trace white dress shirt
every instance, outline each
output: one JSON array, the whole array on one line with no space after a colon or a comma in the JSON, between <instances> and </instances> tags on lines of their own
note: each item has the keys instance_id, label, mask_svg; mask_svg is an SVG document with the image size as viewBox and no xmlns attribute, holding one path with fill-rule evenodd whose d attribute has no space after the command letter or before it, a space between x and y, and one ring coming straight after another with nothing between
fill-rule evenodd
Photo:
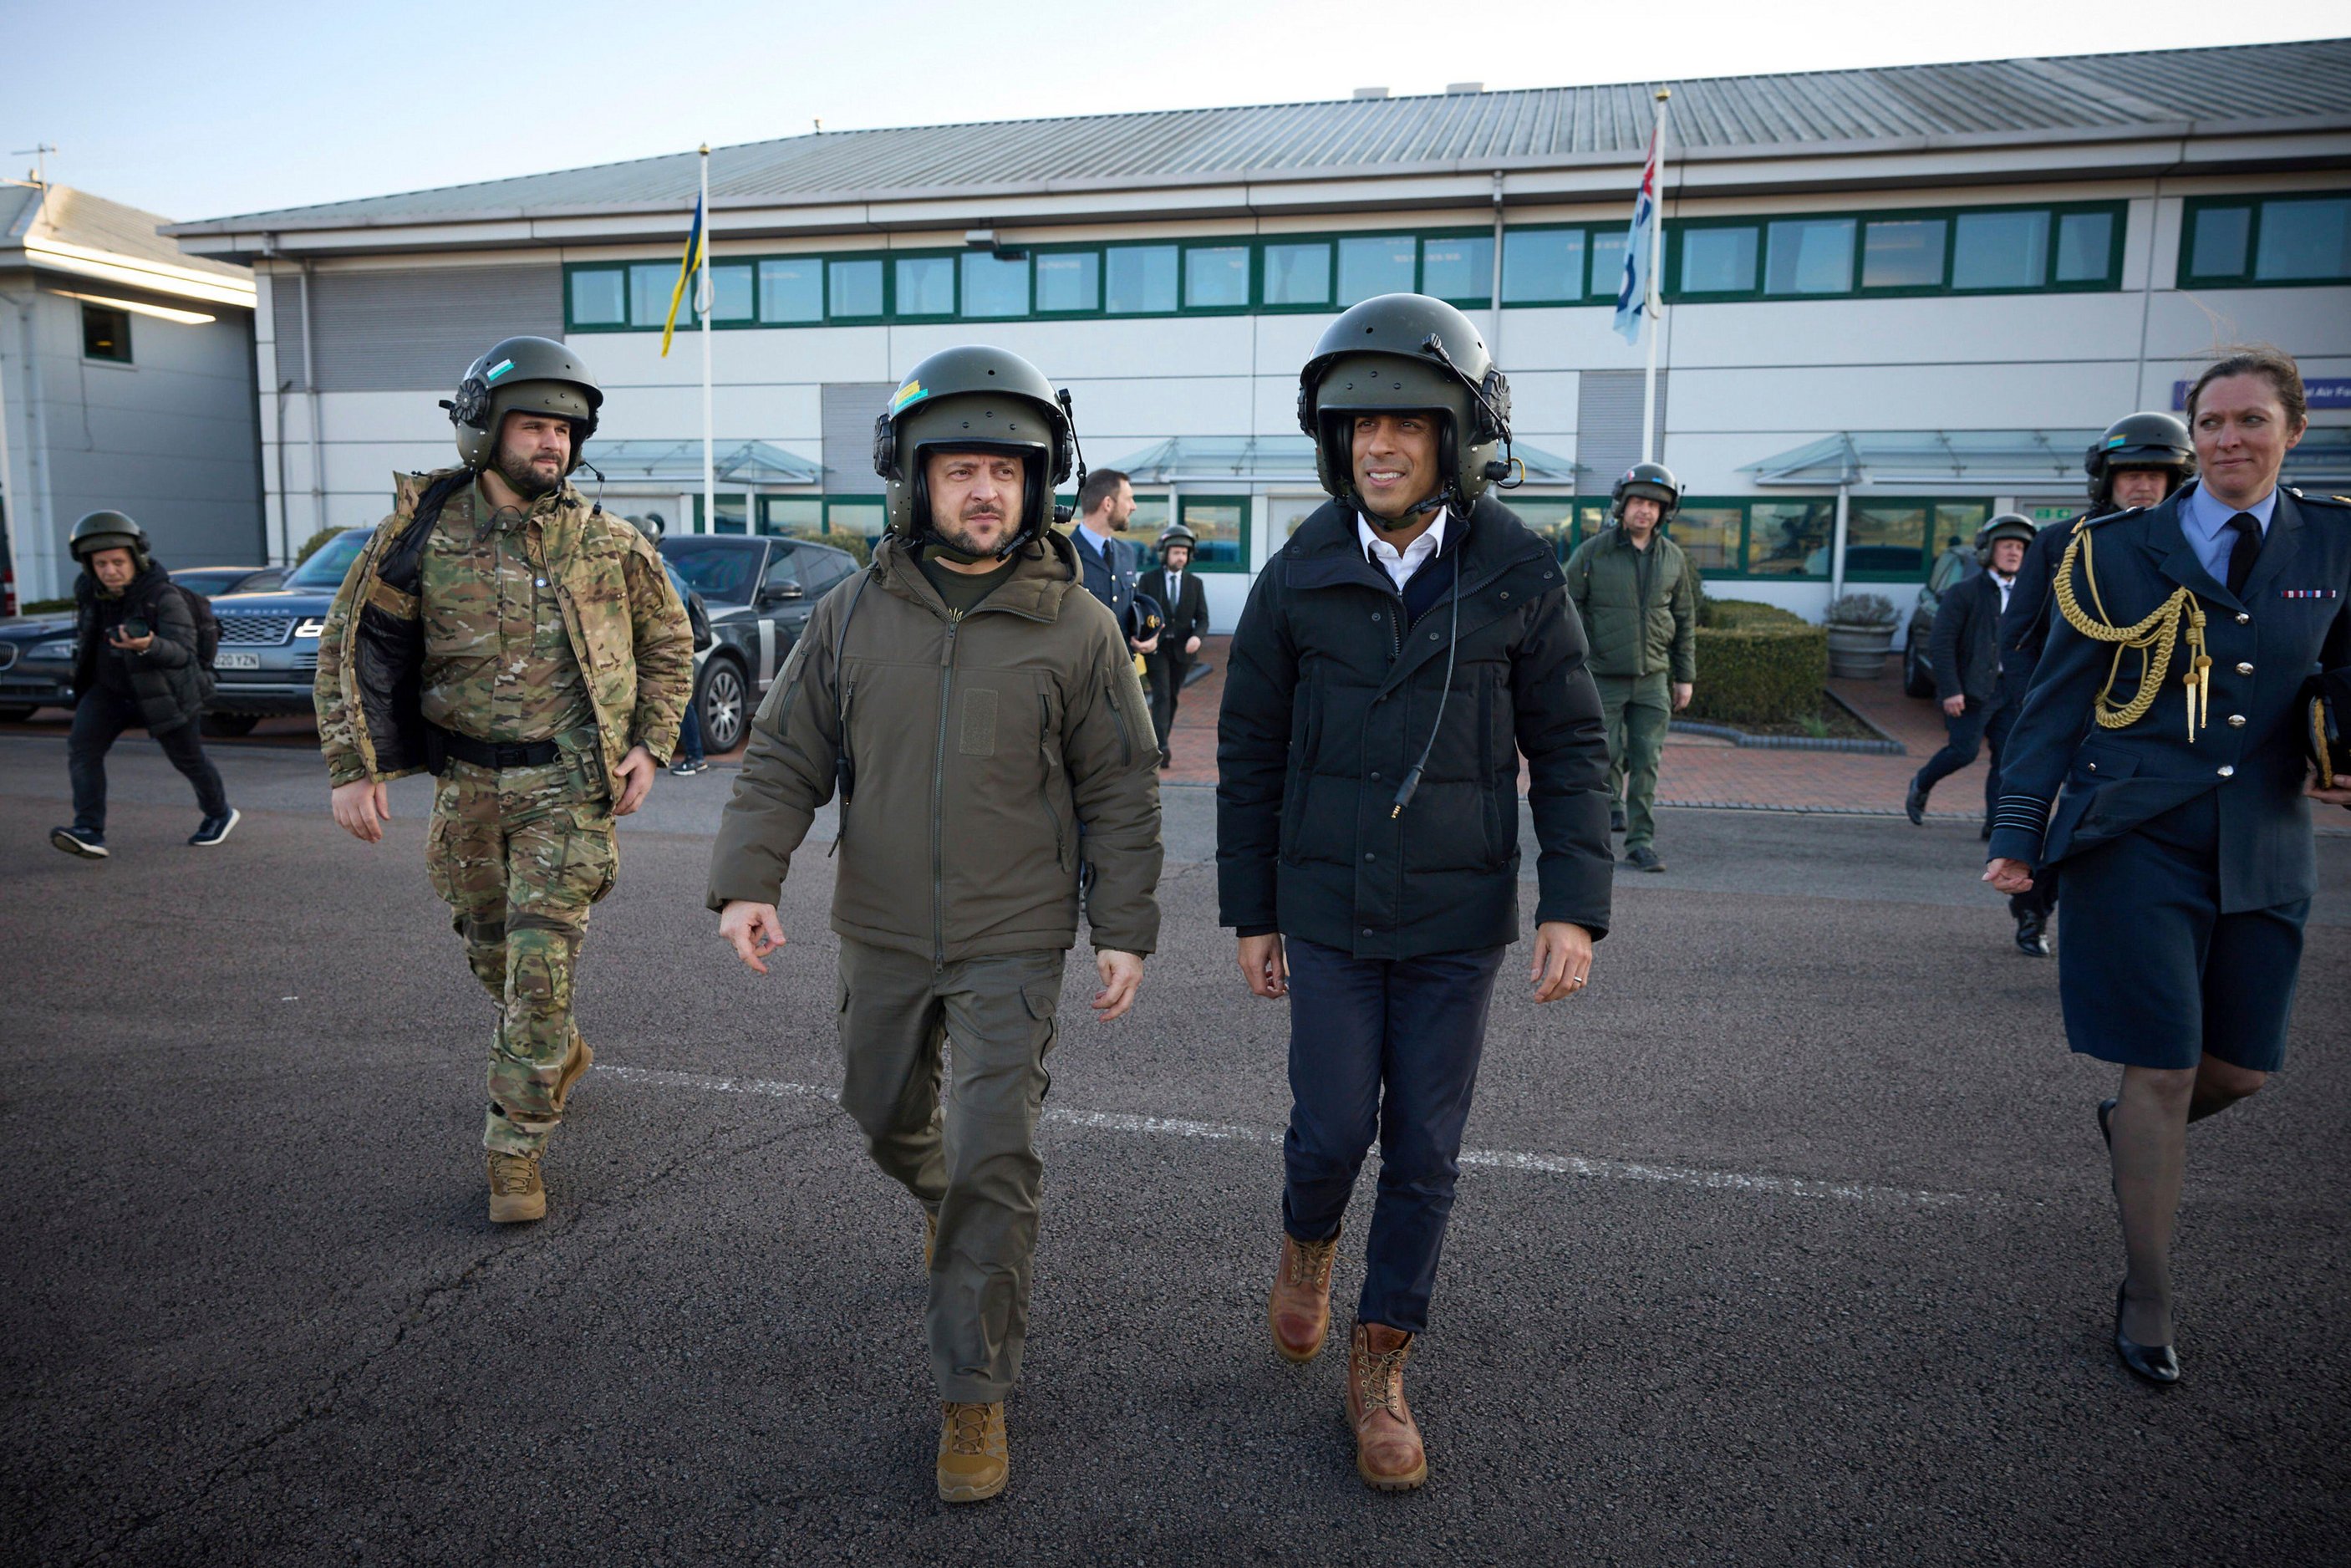
<instances>
[{"instance_id":1,"label":"white dress shirt","mask_svg":"<svg viewBox=\"0 0 2351 1568\"><path fill-rule=\"evenodd\" d=\"M1400 552L1359 513L1358 539L1369 559L1386 571L1399 592L1426 561L1436 556L1442 545L1447 521L1447 512L1440 508L1430 527Z\"/></svg>"},{"instance_id":2,"label":"white dress shirt","mask_svg":"<svg viewBox=\"0 0 2351 1568\"><path fill-rule=\"evenodd\" d=\"M2008 607L2011 592L2015 580L2013 576L2004 576L1994 570L1990 573L1998 587L2000 597L2000 612L2004 616Z\"/></svg>"}]
</instances>

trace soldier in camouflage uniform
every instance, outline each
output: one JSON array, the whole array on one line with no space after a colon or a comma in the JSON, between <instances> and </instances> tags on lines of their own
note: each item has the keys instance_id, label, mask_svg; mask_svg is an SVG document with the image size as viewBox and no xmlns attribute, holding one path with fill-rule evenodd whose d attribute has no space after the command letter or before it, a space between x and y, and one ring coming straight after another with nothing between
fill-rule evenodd
<instances>
[{"instance_id":1,"label":"soldier in camouflage uniform","mask_svg":"<svg viewBox=\"0 0 2351 1568\"><path fill-rule=\"evenodd\" d=\"M595 423L601 392L568 349L542 338L507 339L475 361L452 403L463 467L396 478L396 506L350 569L322 634L315 697L338 822L365 841L379 841L388 808L385 780L423 769L439 778L427 839L427 871L465 944L468 964L501 1009L490 1056L486 1136L493 1221L537 1220L547 1211L538 1158L591 1054L572 1021L574 968L591 906L611 889L618 866L612 818L636 810L674 747L692 682L692 639L686 614L650 543L624 518L592 507L567 481Z\"/></svg>"}]
</instances>

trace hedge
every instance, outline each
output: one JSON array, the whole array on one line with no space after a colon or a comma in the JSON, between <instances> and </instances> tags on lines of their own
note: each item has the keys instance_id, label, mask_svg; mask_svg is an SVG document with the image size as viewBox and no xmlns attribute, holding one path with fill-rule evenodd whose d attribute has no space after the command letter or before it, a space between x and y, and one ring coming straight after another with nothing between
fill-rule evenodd
<instances>
[{"instance_id":1,"label":"hedge","mask_svg":"<svg viewBox=\"0 0 2351 1568\"><path fill-rule=\"evenodd\" d=\"M1766 624L1700 626L1696 632L1698 676L1687 718L1731 723L1779 723L1818 713L1827 669L1826 629L1810 625L1790 615L1791 625Z\"/></svg>"},{"instance_id":2,"label":"hedge","mask_svg":"<svg viewBox=\"0 0 2351 1568\"><path fill-rule=\"evenodd\" d=\"M1807 624L1802 618L1783 608L1758 601L1708 599L1704 603L1700 620L1701 626L1726 629L1744 629L1761 627L1794 627Z\"/></svg>"}]
</instances>

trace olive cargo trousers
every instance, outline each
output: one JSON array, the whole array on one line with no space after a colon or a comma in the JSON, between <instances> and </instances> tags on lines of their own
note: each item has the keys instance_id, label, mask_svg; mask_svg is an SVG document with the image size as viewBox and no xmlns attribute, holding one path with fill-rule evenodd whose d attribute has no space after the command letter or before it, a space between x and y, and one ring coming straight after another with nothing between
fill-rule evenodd
<instances>
[{"instance_id":1,"label":"olive cargo trousers","mask_svg":"<svg viewBox=\"0 0 2351 1568\"><path fill-rule=\"evenodd\" d=\"M1033 1138L1050 1079L1043 1061L1051 1046L1066 954L1057 950L976 958L937 967L926 957L842 939L840 964L840 1028L845 1075L839 1102L863 1131L874 1164L907 1188L936 1218L926 1318L932 1372L941 1399L956 1402L998 1402L1018 1385L1038 1232L1042 1166ZM953 1040L952 1074L942 1101L943 1046Z\"/></svg>"},{"instance_id":2,"label":"olive cargo trousers","mask_svg":"<svg viewBox=\"0 0 2351 1568\"><path fill-rule=\"evenodd\" d=\"M435 893L453 908L453 925L465 941L468 965L500 1009L488 1066L484 1146L494 1152L526 1155L540 1151L559 1119L552 1097L576 1031L572 1018L575 967L592 905L610 891L617 873L617 851L610 802L599 787L588 788L567 764L496 770L452 759L437 784L427 839L427 871Z\"/></svg>"},{"instance_id":3,"label":"olive cargo trousers","mask_svg":"<svg viewBox=\"0 0 2351 1568\"><path fill-rule=\"evenodd\" d=\"M1626 815L1625 851L1655 843L1654 806L1662 750L1671 723L1671 696L1667 675L1661 673L1639 677L1596 675L1611 760L1610 778L1612 795L1621 790Z\"/></svg>"}]
</instances>

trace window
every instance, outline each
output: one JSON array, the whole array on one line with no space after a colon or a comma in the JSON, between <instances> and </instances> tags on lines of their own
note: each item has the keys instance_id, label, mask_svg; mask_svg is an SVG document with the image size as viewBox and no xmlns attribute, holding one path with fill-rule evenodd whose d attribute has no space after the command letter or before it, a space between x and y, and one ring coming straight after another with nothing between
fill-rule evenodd
<instances>
[{"instance_id":1,"label":"window","mask_svg":"<svg viewBox=\"0 0 2351 1568\"><path fill-rule=\"evenodd\" d=\"M1687 552L1693 565L1701 571L1735 570L1739 563L1744 508L1736 504L1723 506L1685 505L1679 507L1666 530L1668 536Z\"/></svg>"},{"instance_id":2,"label":"window","mask_svg":"<svg viewBox=\"0 0 2351 1568\"><path fill-rule=\"evenodd\" d=\"M1492 293L1493 241L1490 234L1456 238L1428 239L1423 243L1421 292L1461 305L1483 307L1490 304Z\"/></svg>"},{"instance_id":3,"label":"window","mask_svg":"<svg viewBox=\"0 0 2351 1568\"><path fill-rule=\"evenodd\" d=\"M715 528L705 528L704 496L697 491L693 497L694 532L714 532L719 534L740 535L747 532L747 496L740 492L719 492L716 496L716 522ZM708 590L696 583L697 591L708 593Z\"/></svg>"},{"instance_id":4,"label":"window","mask_svg":"<svg viewBox=\"0 0 2351 1568\"><path fill-rule=\"evenodd\" d=\"M1326 242L1267 244L1263 249L1263 303L1268 306L1328 307L1332 298L1332 246Z\"/></svg>"},{"instance_id":5,"label":"window","mask_svg":"<svg viewBox=\"0 0 2351 1568\"><path fill-rule=\"evenodd\" d=\"M2184 271L2193 277L2237 278L2250 272L2252 207L2245 205L2208 207L2189 213L2188 225L2189 257Z\"/></svg>"},{"instance_id":6,"label":"window","mask_svg":"<svg viewBox=\"0 0 2351 1568\"><path fill-rule=\"evenodd\" d=\"M1591 232L1588 238L1591 271L1588 297L1596 300L1612 301L1616 300L1623 286L1628 235L1625 226Z\"/></svg>"},{"instance_id":7,"label":"window","mask_svg":"<svg viewBox=\"0 0 2351 1568\"><path fill-rule=\"evenodd\" d=\"M894 261L895 314L900 319L914 317L952 317L956 312L956 268L954 256L900 256Z\"/></svg>"},{"instance_id":8,"label":"window","mask_svg":"<svg viewBox=\"0 0 2351 1568\"><path fill-rule=\"evenodd\" d=\"M2059 284L2103 281L2110 271L2114 216L2107 212L2079 212L2059 215L2054 279Z\"/></svg>"},{"instance_id":9,"label":"window","mask_svg":"<svg viewBox=\"0 0 2351 1568\"><path fill-rule=\"evenodd\" d=\"M709 268L713 306L712 323L747 323L754 320L754 267L746 264L714 264Z\"/></svg>"},{"instance_id":10,"label":"window","mask_svg":"<svg viewBox=\"0 0 2351 1568\"><path fill-rule=\"evenodd\" d=\"M1195 559L1196 569L1205 572L1238 572L1246 570L1248 559L1248 523L1251 502L1246 497L1196 497L1186 496L1179 498L1181 519L1199 541ZM1135 531L1142 513L1140 501L1135 519L1130 521L1130 531Z\"/></svg>"},{"instance_id":11,"label":"window","mask_svg":"<svg viewBox=\"0 0 2351 1568\"><path fill-rule=\"evenodd\" d=\"M635 264L629 268L630 320L634 326L658 330L669 320L671 302L680 277L680 267L671 263ZM679 296L675 323L683 328L695 320L692 289Z\"/></svg>"},{"instance_id":12,"label":"window","mask_svg":"<svg viewBox=\"0 0 2351 1568\"><path fill-rule=\"evenodd\" d=\"M1250 246L1240 245L1187 246L1184 253L1184 306L1188 309L1246 309L1250 302Z\"/></svg>"},{"instance_id":13,"label":"window","mask_svg":"<svg viewBox=\"0 0 2351 1568\"><path fill-rule=\"evenodd\" d=\"M1963 213L1957 218L1952 281L1953 289L2019 288L2041 287L2045 275L2050 214L2044 210L2001 212Z\"/></svg>"},{"instance_id":14,"label":"window","mask_svg":"<svg viewBox=\"0 0 2351 1568\"><path fill-rule=\"evenodd\" d=\"M1573 497L1529 497L1519 496L1507 498L1505 504L1530 529L1551 543L1555 557L1563 561L1580 541L1574 528L1577 504Z\"/></svg>"},{"instance_id":15,"label":"window","mask_svg":"<svg viewBox=\"0 0 2351 1568\"><path fill-rule=\"evenodd\" d=\"M1761 501L1750 503L1745 553L1745 572L1751 576L1827 577L1827 552L1834 539L1835 504L1833 498L1791 501Z\"/></svg>"},{"instance_id":16,"label":"window","mask_svg":"<svg viewBox=\"0 0 2351 1568\"><path fill-rule=\"evenodd\" d=\"M1848 515L1845 567L1846 578L1921 578L1928 563L1927 540L1929 509L1926 505L1856 499L1852 502ZM1814 575L1825 574L1825 558Z\"/></svg>"},{"instance_id":17,"label":"window","mask_svg":"<svg viewBox=\"0 0 2351 1568\"><path fill-rule=\"evenodd\" d=\"M963 315L968 319L1000 319L1026 316L1029 310L1028 258L1010 258L987 252L967 251L962 257Z\"/></svg>"},{"instance_id":18,"label":"window","mask_svg":"<svg viewBox=\"0 0 2351 1568\"><path fill-rule=\"evenodd\" d=\"M1681 262L1678 285L1683 294L1746 293L1754 289L1759 233L1753 226L1688 227L1680 234Z\"/></svg>"},{"instance_id":19,"label":"window","mask_svg":"<svg viewBox=\"0 0 2351 1568\"><path fill-rule=\"evenodd\" d=\"M759 530L762 534L774 535L797 533L813 535L820 532L823 526L823 504L820 498L813 497L781 497L768 496L759 498Z\"/></svg>"},{"instance_id":20,"label":"window","mask_svg":"<svg viewBox=\"0 0 2351 1568\"><path fill-rule=\"evenodd\" d=\"M1114 246L1104 251L1105 308L1109 314L1162 314L1176 310L1178 251L1176 246Z\"/></svg>"},{"instance_id":21,"label":"window","mask_svg":"<svg viewBox=\"0 0 2351 1568\"><path fill-rule=\"evenodd\" d=\"M768 563L761 579L760 589L762 596L787 594L804 590L801 576L802 553L791 543L779 542L770 545Z\"/></svg>"},{"instance_id":22,"label":"window","mask_svg":"<svg viewBox=\"0 0 2351 1568\"><path fill-rule=\"evenodd\" d=\"M83 302L81 312L84 356L90 359L122 363L132 362L130 312Z\"/></svg>"},{"instance_id":23,"label":"window","mask_svg":"<svg viewBox=\"0 0 2351 1568\"><path fill-rule=\"evenodd\" d=\"M615 327L627 325L626 274L619 269L576 269L569 276L569 303L571 324L576 327Z\"/></svg>"},{"instance_id":24,"label":"window","mask_svg":"<svg viewBox=\"0 0 2351 1568\"><path fill-rule=\"evenodd\" d=\"M825 531L829 537L853 535L871 540L883 533L886 521L885 503L879 497L868 498L830 499L826 502Z\"/></svg>"},{"instance_id":25,"label":"window","mask_svg":"<svg viewBox=\"0 0 2351 1568\"><path fill-rule=\"evenodd\" d=\"M1089 250L1039 254L1035 258L1035 308L1039 314L1092 312L1101 308L1101 253Z\"/></svg>"},{"instance_id":26,"label":"window","mask_svg":"<svg viewBox=\"0 0 2351 1568\"><path fill-rule=\"evenodd\" d=\"M1772 294L1846 294L1852 291L1855 219L1806 219L1774 221L1769 227L1766 291Z\"/></svg>"},{"instance_id":27,"label":"window","mask_svg":"<svg viewBox=\"0 0 2351 1568\"><path fill-rule=\"evenodd\" d=\"M1943 218L1900 218L1871 221L1865 226L1863 244L1862 285L1863 288L1938 288L1944 282L1949 221Z\"/></svg>"},{"instance_id":28,"label":"window","mask_svg":"<svg viewBox=\"0 0 2351 1568\"><path fill-rule=\"evenodd\" d=\"M1505 305L1563 302L1581 299L1584 294L1584 232L1579 229L1506 230L1503 255L1503 300Z\"/></svg>"},{"instance_id":29,"label":"window","mask_svg":"<svg viewBox=\"0 0 2351 1568\"><path fill-rule=\"evenodd\" d=\"M883 267L879 258L861 260L837 260L828 263L828 314L831 319L879 319L883 314Z\"/></svg>"},{"instance_id":30,"label":"window","mask_svg":"<svg viewBox=\"0 0 2351 1568\"><path fill-rule=\"evenodd\" d=\"M1416 243L1413 235L1344 238L1338 242L1338 305L1343 308L1383 294L1415 291Z\"/></svg>"},{"instance_id":31,"label":"window","mask_svg":"<svg viewBox=\"0 0 2351 1568\"><path fill-rule=\"evenodd\" d=\"M852 574L858 565L853 557L833 549L819 549L800 551L802 580L808 598L820 597L834 584Z\"/></svg>"},{"instance_id":32,"label":"window","mask_svg":"<svg viewBox=\"0 0 2351 1568\"><path fill-rule=\"evenodd\" d=\"M2292 282L2351 278L2351 197L2266 201L2262 205L2254 275L2262 282Z\"/></svg>"},{"instance_id":33,"label":"window","mask_svg":"<svg viewBox=\"0 0 2351 1568\"><path fill-rule=\"evenodd\" d=\"M758 320L764 324L795 324L820 322L824 317L823 263L819 257L764 260L758 264Z\"/></svg>"}]
</instances>

